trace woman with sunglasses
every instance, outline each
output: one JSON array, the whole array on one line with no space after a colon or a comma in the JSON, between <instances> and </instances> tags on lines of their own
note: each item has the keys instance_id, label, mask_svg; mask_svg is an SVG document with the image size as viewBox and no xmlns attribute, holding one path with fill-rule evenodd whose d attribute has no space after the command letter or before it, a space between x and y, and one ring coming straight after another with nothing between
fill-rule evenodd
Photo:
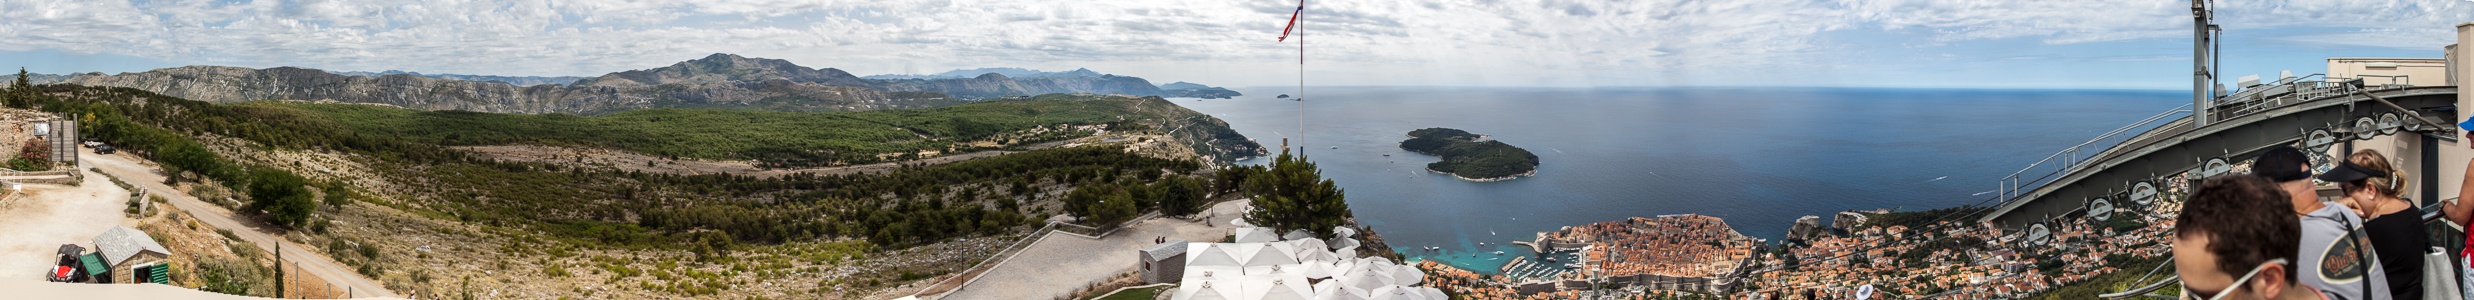
<instances>
[{"instance_id":1,"label":"woman with sunglasses","mask_svg":"<svg viewBox=\"0 0 2474 300\"><path fill-rule=\"evenodd\" d=\"M2322 181L2337 183L2344 194L2342 202L2353 208L2364 218L2363 229L2368 236L2375 256L2385 273L2388 287L2395 299L2423 299L2424 252L2429 250L2426 232L2421 221L2422 211L2408 200L2401 198L2406 182L2402 173L2391 165L2385 156L2374 150L2360 150L2350 155L2336 166L2318 177Z\"/></svg>"},{"instance_id":2,"label":"woman with sunglasses","mask_svg":"<svg viewBox=\"0 0 2474 300\"><path fill-rule=\"evenodd\" d=\"M2193 191L2176 223L2172 250L2176 272L2182 283L2181 296L2186 299L2353 299L2348 296L2330 294L2316 288L2300 284L2291 263L2300 249L2300 222L2283 203L2289 198L2275 183L2256 175L2238 174L2207 178Z\"/></svg>"}]
</instances>

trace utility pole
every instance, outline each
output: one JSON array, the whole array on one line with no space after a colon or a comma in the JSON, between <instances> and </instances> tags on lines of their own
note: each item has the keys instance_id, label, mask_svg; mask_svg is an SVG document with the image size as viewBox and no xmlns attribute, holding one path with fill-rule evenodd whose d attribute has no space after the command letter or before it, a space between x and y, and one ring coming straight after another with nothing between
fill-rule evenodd
<instances>
[{"instance_id":1,"label":"utility pole","mask_svg":"<svg viewBox=\"0 0 2474 300\"><path fill-rule=\"evenodd\" d=\"M2209 52L2210 46L2215 42L2209 32L2212 26L2212 9L2206 5L2210 0L2191 0L2191 7L2195 22L2194 59L2194 82L2192 112L2195 127L2202 127L2210 124L2211 107L2208 103L2211 93L2210 84L2214 79L2209 62L2213 55Z\"/></svg>"},{"instance_id":2,"label":"utility pole","mask_svg":"<svg viewBox=\"0 0 2474 300\"><path fill-rule=\"evenodd\" d=\"M1307 111L1303 101L1305 97L1305 45L1304 40L1306 19L1302 16L1305 6L1305 1L1301 0L1297 20L1300 56L1299 77L1300 83L1297 97L1300 107L1299 115L1300 131L1298 138L1298 153L1302 157L1307 147L1305 143L1306 123L1305 123Z\"/></svg>"}]
</instances>

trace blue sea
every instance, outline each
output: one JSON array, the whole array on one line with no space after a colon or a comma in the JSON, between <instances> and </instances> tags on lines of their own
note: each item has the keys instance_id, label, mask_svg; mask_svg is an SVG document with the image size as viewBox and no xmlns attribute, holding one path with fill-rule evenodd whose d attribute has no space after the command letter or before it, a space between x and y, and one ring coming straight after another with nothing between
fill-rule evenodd
<instances>
[{"instance_id":1,"label":"blue sea","mask_svg":"<svg viewBox=\"0 0 2474 300\"><path fill-rule=\"evenodd\" d=\"M1777 241L1798 217L1858 209L1892 208L1913 211L1979 203L1993 196L1997 180L2066 147L2189 102L2185 91L1868 89L1844 88L1523 88L1315 87L1304 102L1274 98L1297 91L1292 87L1238 89L1247 95L1234 99L1173 99L1176 103L1220 118L1269 148L1288 138L1344 190L1356 217L1382 234L1395 249L1418 260L1436 260L1487 273L1512 257L1491 254L1526 255L1527 248L1508 245L1563 226L1669 214L1698 214L1722 217L1740 233ZM1530 150L1542 160L1536 176L1500 182L1472 182L1422 171L1423 165L1438 159L1397 148L1407 131L1429 127L1461 128ZM1306 131L1298 137L1301 103Z\"/></svg>"}]
</instances>

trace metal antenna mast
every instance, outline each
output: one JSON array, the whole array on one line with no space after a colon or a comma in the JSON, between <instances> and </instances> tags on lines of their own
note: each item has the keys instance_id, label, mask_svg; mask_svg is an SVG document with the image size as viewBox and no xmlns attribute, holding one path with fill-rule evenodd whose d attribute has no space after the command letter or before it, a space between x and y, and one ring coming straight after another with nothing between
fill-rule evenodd
<instances>
[{"instance_id":1,"label":"metal antenna mast","mask_svg":"<svg viewBox=\"0 0 2474 300\"><path fill-rule=\"evenodd\" d=\"M2212 8L2208 4L2213 0L2191 0L2191 7L2195 22L2194 67L2193 114L2194 126L2209 126L2213 107L2207 103L2213 97L2213 89L2209 86L2214 79L2214 65L2210 63L2215 57L2211 46L2217 42L2211 32L2217 26L2212 23L2213 15Z\"/></svg>"}]
</instances>

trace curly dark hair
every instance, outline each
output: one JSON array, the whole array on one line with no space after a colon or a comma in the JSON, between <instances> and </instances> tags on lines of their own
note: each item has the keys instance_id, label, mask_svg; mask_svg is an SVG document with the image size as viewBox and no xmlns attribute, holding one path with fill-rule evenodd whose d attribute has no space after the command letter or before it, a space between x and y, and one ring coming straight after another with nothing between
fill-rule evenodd
<instances>
[{"instance_id":1,"label":"curly dark hair","mask_svg":"<svg viewBox=\"0 0 2474 300\"><path fill-rule=\"evenodd\" d=\"M2190 196L2175 224L2175 235L2196 235L2209 237L2207 252L2217 255L2217 267L2228 274L2243 274L2265 261L2282 258L2292 262L2299 253L2299 221L2291 212L2288 195L2268 178L2254 175L2232 174L2204 179ZM2285 269L2285 278L2294 278L2296 269L2290 266Z\"/></svg>"}]
</instances>

